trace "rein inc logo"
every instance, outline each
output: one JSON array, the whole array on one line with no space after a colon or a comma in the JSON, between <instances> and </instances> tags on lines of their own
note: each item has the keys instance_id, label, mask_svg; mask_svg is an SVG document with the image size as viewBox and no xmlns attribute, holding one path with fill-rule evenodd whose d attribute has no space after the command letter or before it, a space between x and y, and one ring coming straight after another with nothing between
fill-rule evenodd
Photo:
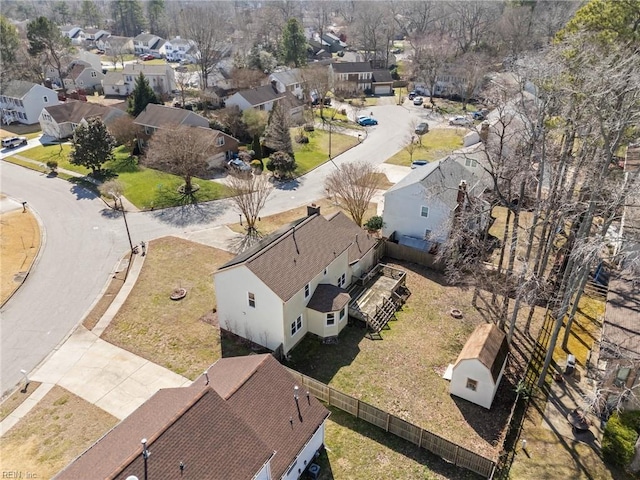
<instances>
[{"instance_id":1,"label":"rein inc logo","mask_svg":"<svg viewBox=\"0 0 640 480\"><path fill-rule=\"evenodd\" d=\"M26 472L20 471L2 471L2 479L36 479L40 477L35 473L27 471Z\"/></svg>"}]
</instances>

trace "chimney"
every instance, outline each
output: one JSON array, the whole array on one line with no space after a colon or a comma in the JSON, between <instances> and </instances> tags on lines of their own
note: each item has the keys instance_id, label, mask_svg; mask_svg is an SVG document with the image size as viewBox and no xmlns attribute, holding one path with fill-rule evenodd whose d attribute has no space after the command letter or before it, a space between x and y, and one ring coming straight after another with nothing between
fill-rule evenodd
<instances>
[{"instance_id":1,"label":"chimney","mask_svg":"<svg viewBox=\"0 0 640 480\"><path fill-rule=\"evenodd\" d=\"M307 206L307 216L309 217L316 214L320 214L320 206L319 206L314 203L311 203L313 204Z\"/></svg>"},{"instance_id":2,"label":"chimney","mask_svg":"<svg viewBox=\"0 0 640 480\"><path fill-rule=\"evenodd\" d=\"M489 124L487 121L483 121L481 125L480 133L479 135L482 142L486 143L488 138L489 128Z\"/></svg>"},{"instance_id":3,"label":"chimney","mask_svg":"<svg viewBox=\"0 0 640 480\"><path fill-rule=\"evenodd\" d=\"M274 80L272 80L271 83L272 88L276 94L279 93L277 87L276 83L278 83Z\"/></svg>"}]
</instances>

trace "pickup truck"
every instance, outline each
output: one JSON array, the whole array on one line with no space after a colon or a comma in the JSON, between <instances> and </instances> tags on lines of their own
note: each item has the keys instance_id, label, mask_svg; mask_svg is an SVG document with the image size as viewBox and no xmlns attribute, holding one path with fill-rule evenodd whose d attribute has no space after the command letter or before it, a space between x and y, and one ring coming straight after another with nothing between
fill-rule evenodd
<instances>
[{"instance_id":1,"label":"pickup truck","mask_svg":"<svg viewBox=\"0 0 640 480\"><path fill-rule=\"evenodd\" d=\"M20 146L27 145L27 141L28 141L26 137L10 137L2 139L2 147L5 148L15 148Z\"/></svg>"}]
</instances>

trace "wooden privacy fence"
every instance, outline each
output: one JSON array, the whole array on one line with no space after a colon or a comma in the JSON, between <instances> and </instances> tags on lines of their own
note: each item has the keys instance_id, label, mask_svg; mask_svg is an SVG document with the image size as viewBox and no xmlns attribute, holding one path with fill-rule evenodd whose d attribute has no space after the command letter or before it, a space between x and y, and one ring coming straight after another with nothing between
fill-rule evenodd
<instances>
[{"instance_id":1,"label":"wooden privacy fence","mask_svg":"<svg viewBox=\"0 0 640 480\"><path fill-rule=\"evenodd\" d=\"M444 271L444 266L436 261L436 256L427 252L385 240L384 243L386 256L398 260L402 260L428 267L437 271Z\"/></svg>"},{"instance_id":2,"label":"wooden privacy fence","mask_svg":"<svg viewBox=\"0 0 640 480\"><path fill-rule=\"evenodd\" d=\"M487 478L491 478L496 465L494 461L482 456L382 410L332 388L312 378L291 369L288 369L301 385L311 394L320 400L381 428L418 446L438 456L451 463L479 474Z\"/></svg>"}]
</instances>

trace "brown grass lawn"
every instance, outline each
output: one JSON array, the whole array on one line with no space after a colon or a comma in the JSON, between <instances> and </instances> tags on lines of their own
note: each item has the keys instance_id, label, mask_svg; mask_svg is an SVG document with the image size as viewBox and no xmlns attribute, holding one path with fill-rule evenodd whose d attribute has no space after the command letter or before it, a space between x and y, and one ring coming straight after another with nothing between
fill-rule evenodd
<instances>
[{"instance_id":1,"label":"brown grass lawn","mask_svg":"<svg viewBox=\"0 0 640 480\"><path fill-rule=\"evenodd\" d=\"M35 216L28 210L24 214L21 207L20 209L0 214L0 255L2 266L0 270L0 304L7 300L21 284L30 268L40 247L40 230Z\"/></svg>"},{"instance_id":2,"label":"brown grass lawn","mask_svg":"<svg viewBox=\"0 0 640 480\"><path fill-rule=\"evenodd\" d=\"M303 206L277 214L261 218L257 225L259 232L264 235L268 235L284 225L299 219L307 215L307 207ZM332 201L325 198L314 203L321 207L321 215L329 215L341 210L351 218L348 212L344 211ZM371 217L376 215L377 204L370 203L368 208L363 218L365 223ZM238 233L245 233L246 229L238 223L229 225L229 228Z\"/></svg>"},{"instance_id":3,"label":"brown grass lawn","mask_svg":"<svg viewBox=\"0 0 640 480\"><path fill-rule=\"evenodd\" d=\"M116 418L60 387L55 386L27 415L3 436L0 446L0 454L3 472L22 471L22 478L32 478L45 479L50 478L91 445L119 421ZM31 473L33 477L27 477L27 472Z\"/></svg>"},{"instance_id":4,"label":"brown grass lawn","mask_svg":"<svg viewBox=\"0 0 640 480\"><path fill-rule=\"evenodd\" d=\"M115 273L110 280L108 285L102 297L98 301L83 321L83 326L89 330L92 330L110 306L126 280L127 268L125 267Z\"/></svg>"},{"instance_id":5,"label":"brown grass lawn","mask_svg":"<svg viewBox=\"0 0 640 480\"><path fill-rule=\"evenodd\" d=\"M484 321L485 310L476 310L471 304L472 290L445 285L442 275L416 265L390 263L407 271L407 284L412 294L404 308L397 314L398 320L390 323L390 329L382 332L383 341L365 338L365 330L357 326L349 326L341 333L338 345L324 345L309 336L291 352L291 366L304 373L459 444L488 457L495 457L501 444L503 431L514 394L513 389L523 369L510 366L490 411L449 395L449 383L440 377L447 365L455 361L459 352L476 325ZM515 358L521 357L518 351L528 349L526 337L518 332L515 338L517 349L512 349ZM464 314L464 320L454 320L449 313L452 308L459 308ZM540 322L537 315L533 328L538 328ZM519 326L527 320L522 316Z\"/></svg>"},{"instance_id":6,"label":"brown grass lawn","mask_svg":"<svg viewBox=\"0 0 640 480\"><path fill-rule=\"evenodd\" d=\"M8 416L19 406L40 386L40 382L30 382L26 391L18 390L14 392L10 395L4 399L0 405L0 421L4 420Z\"/></svg>"},{"instance_id":7,"label":"brown grass lawn","mask_svg":"<svg viewBox=\"0 0 640 480\"><path fill-rule=\"evenodd\" d=\"M135 287L116 316L103 335L103 339L194 380L204 369L220 358L220 344L218 328L203 320L211 321L211 313L216 304L212 276L215 269L233 257L228 252L173 237L166 237L150 242L148 254ZM173 301L168 297L176 287L187 288L187 297L179 301Z\"/></svg>"}]
</instances>

